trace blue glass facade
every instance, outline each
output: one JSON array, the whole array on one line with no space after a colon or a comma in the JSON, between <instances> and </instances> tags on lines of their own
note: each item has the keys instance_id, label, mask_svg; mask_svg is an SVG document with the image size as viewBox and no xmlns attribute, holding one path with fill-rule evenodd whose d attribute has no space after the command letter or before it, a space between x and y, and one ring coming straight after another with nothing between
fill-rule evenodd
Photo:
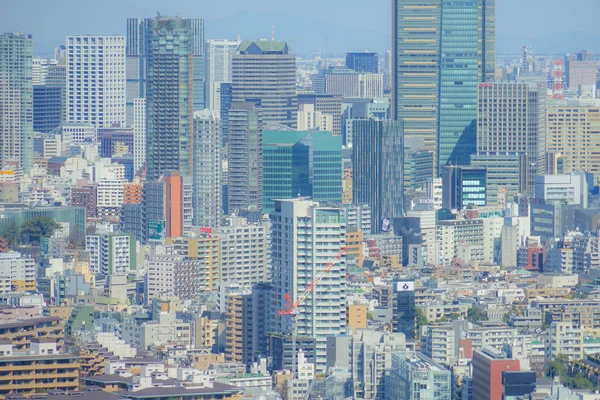
<instances>
[{"instance_id":1,"label":"blue glass facade","mask_svg":"<svg viewBox=\"0 0 600 400\"><path fill-rule=\"evenodd\" d=\"M478 49L479 45L479 0L443 1L441 12L441 40L439 98L438 157L438 174L444 165L469 165L469 155L476 153L476 145L475 122L477 115L477 86L479 79L479 65L480 57Z\"/></svg>"},{"instance_id":2,"label":"blue glass facade","mask_svg":"<svg viewBox=\"0 0 600 400\"><path fill-rule=\"evenodd\" d=\"M379 232L382 218L398 218L403 216L403 166L404 150L402 125L400 121L355 120L352 125L354 130L352 161L353 169L352 184L353 204L368 204L371 209L371 224L373 231Z\"/></svg>"},{"instance_id":3,"label":"blue glass facade","mask_svg":"<svg viewBox=\"0 0 600 400\"><path fill-rule=\"evenodd\" d=\"M475 123L477 108L477 86L479 82L493 81L495 68L495 0L393 0L393 38L392 83L393 113L394 119L403 120L405 136L424 136L425 144L435 150L436 170L439 175L445 165L466 165L469 161L469 155L475 153Z\"/></svg>"}]
</instances>

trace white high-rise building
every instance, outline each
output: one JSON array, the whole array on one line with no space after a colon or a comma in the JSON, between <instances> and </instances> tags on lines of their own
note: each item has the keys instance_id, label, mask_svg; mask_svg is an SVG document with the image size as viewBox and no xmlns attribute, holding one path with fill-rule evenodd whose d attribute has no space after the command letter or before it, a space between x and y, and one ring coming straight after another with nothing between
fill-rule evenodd
<instances>
[{"instance_id":1,"label":"white high-rise building","mask_svg":"<svg viewBox=\"0 0 600 400\"><path fill-rule=\"evenodd\" d=\"M221 83L228 83L232 82L232 57L242 41L237 40L215 39L207 41L207 69L208 83L207 100L208 108L213 111L220 112L220 87Z\"/></svg>"},{"instance_id":2,"label":"white high-rise building","mask_svg":"<svg viewBox=\"0 0 600 400\"><path fill-rule=\"evenodd\" d=\"M286 309L285 294L289 293L294 303L307 287L311 284L345 245L345 236L346 226L340 209L320 206L318 202L300 198L287 200L275 200L275 211L270 214L272 229L273 290L276 297L276 306L278 310ZM344 256L339 261L334 263L330 270L306 299L298 308L297 323L297 336L308 336L316 339L316 372L325 372L327 336L344 334L346 322L346 290L345 277L346 269ZM290 317L275 316L273 328L285 333L290 331Z\"/></svg>"},{"instance_id":3,"label":"white high-rise building","mask_svg":"<svg viewBox=\"0 0 600 400\"><path fill-rule=\"evenodd\" d=\"M90 272L94 274L115 275L126 275L131 271L135 269L135 238L133 235L121 234L105 234L101 235L90 235L86 236L86 249L90 254Z\"/></svg>"},{"instance_id":4,"label":"white high-rise building","mask_svg":"<svg viewBox=\"0 0 600 400\"><path fill-rule=\"evenodd\" d=\"M67 122L87 122L98 128L106 128L118 126L125 127L125 36L68 36L66 41L67 61L67 82L66 87L67 97Z\"/></svg>"},{"instance_id":5,"label":"white high-rise building","mask_svg":"<svg viewBox=\"0 0 600 400\"><path fill-rule=\"evenodd\" d=\"M194 190L193 194L194 216L194 224L198 226L215 228L219 227L222 214L221 149L221 128L219 115L216 111L204 110L194 112L194 153L193 178Z\"/></svg>"},{"instance_id":6,"label":"white high-rise building","mask_svg":"<svg viewBox=\"0 0 600 400\"><path fill-rule=\"evenodd\" d=\"M134 173L136 173L142 168L146 161L146 102L145 98L134 98L133 113L134 148L133 152L134 154Z\"/></svg>"},{"instance_id":7,"label":"white high-rise building","mask_svg":"<svg viewBox=\"0 0 600 400\"><path fill-rule=\"evenodd\" d=\"M258 223L250 223L243 217L230 217L227 221L227 226L221 227L213 236L219 238L221 249L221 283L234 282L244 286L251 286L255 284L268 281L271 274L271 261L269 252L270 246L270 225L268 221L262 221Z\"/></svg>"}]
</instances>

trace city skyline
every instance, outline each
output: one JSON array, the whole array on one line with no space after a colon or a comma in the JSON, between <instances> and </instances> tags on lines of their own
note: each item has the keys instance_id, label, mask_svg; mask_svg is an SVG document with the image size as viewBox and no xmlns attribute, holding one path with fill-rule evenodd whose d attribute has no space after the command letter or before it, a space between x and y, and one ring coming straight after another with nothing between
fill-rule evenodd
<instances>
[{"instance_id":1,"label":"city skyline","mask_svg":"<svg viewBox=\"0 0 600 400\"><path fill-rule=\"evenodd\" d=\"M64 43L65 37L71 35L126 35L126 18L155 16L157 11L164 15L178 15L189 18L204 18L206 22L206 39L233 39L239 34L241 39L252 40L271 37L274 23L276 39L289 42L293 53L301 54L319 51L322 47L326 54L368 50L382 52L391 49L391 2L387 0L376 0L368 7L364 7L356 0L344 3L344 7L339 7L336 0L325 3L314 0L307 0L302 6L268 0L249 3L240 0L204 1L199 2L187 0L165 3L158 0L146 1L136 0L124 2L109 0L98 4L68 0L61 1L61 6L34 0L0 0L0 6L4 11L0 16L0 25L7 31L20 31L34 36L34 55L51 55L53 47ZM561 7L561 0L530 0L524 3L517 0L504 0L497 5L498 54L518 53L522 45L529 45L536 54L559 54L585 48L599 53L600 35L594 29L596 16L600 11L600 3L593 0L581 0L567 8ZM34 15L27 14L34 6L39 12ZM304 30L309 25L311 30Z\"/></svg>"}]
</instances>

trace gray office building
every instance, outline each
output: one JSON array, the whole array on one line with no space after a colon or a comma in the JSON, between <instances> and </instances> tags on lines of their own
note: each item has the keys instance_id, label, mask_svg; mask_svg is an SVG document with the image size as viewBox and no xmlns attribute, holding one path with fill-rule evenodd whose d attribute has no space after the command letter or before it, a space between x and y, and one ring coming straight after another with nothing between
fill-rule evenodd
<instances>
[{"instance_id":1,"label":"gray office building","mask_svg":"<svg viewBox=\"0 0 600 400\"><path fill-rule=\"evenodd\" d=\"M289 48L286 42L276 42L262 40L254 42L244 41L240 44L237 54L233 55L232 62L232 102L253 102L261 109L262 119L265 124L278 123L294 129L297 125L297 111L298 107L296 91L296 59L294 55L289 53Z\"/></svg>"},{"instance_id":2,"label":"gray office building","mask_svg":"<svg viewBox=\"0 0 600 400\"><path fill-rule=\"evenodd\" d=\"M253 102L233 102L228 113L229 144L227 157L228 163L228 202L227 206L229 213L236 211L240 216L249 211L260 211L262 207L262 135L263 123L261 109Z\"/></svg>"}]
</instances>

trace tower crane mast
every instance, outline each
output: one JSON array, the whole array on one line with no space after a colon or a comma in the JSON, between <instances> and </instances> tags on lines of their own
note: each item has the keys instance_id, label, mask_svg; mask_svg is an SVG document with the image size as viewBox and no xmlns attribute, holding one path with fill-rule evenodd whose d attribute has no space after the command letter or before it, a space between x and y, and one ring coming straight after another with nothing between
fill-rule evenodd
<instances>
[{"instance_id":1,"label":"tower crane mast","mask_svg":"<svg viewBox=\"0 0 600 400\"><path fill-rule=\"evenodd\" d=\"M288 316L291 318L292 348L292 380L298 379L297 366L297 317L299 313L299 307L305 302L308 297L314 290L323 278L326 275L330 272L334 265L338 262L348 249L348 247L342 247L338 253L326 264L324 269L316 277L312 282L308 284L302 294L300 294L295 302L292 299L290 293L285 293L285 309L279 311L279 316Z\"/></svg>"}]
</instances>

